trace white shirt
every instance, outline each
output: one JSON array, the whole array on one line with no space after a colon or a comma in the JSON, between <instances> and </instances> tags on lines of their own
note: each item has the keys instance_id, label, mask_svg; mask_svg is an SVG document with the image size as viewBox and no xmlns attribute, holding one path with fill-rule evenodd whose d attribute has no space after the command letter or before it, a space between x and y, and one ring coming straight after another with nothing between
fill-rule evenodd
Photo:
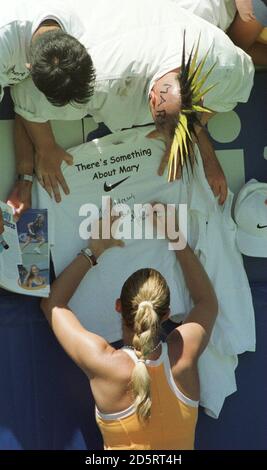
<instances>
[{"instance_id":1,"label":"white shirt","mask_svg":"<svg viewBox=\"0 0 267 470\"><path fill-rule=\"evenodd\" d=\"M30 62L29 55L30 43L34 33L41 23L47 19L52 19L58 22L63 30L76 37L81 37L82 30L77 17L73 13L72 9L61 0L44 0L46 1L25 0L21 2L17 0L8 0L1 9L0 26L0 79L1 93L0 100L2 99L4 86L17 84L29 76L29 71L25 64Z\"/></svg>"},{"instance_id":2,"label":"white shirt","mask_svg":"<svg viewBox=\"0 0 267 470\"><path fill-rule=\"evenodd\" d=\"M38 184L38 208L48 208L49 214L50 236L53 241L52 254L57 276L87 243L79 237L79 226L83 218L78 215L82 204L90 202L100 206L102 195L111 195L113 199L120 203L126 202L132 207L133 203L143 203L151 201L160 201L166 203L187 203L189 208L188 227L189 242L202 262L212 282L219 300L219 312L209 345L199 360L199 371L201 387L201 403L212 417L218 417L225 398L236 390L235 373L237 362L236 354L255 348L255 335L254 314L250 290L240 254L235 243L235 225L230 216L231 195L224 209L219 208L205 177L201 158L195 168L194 177L184 175L184 179L171 183L167 183L166 176L158 177L157 170L162 154L162 144L158 141L146 139L144 136L149 130L135 129L111 135L69 150L74 158L74 166L63 165L62 170L71 191L70 195L64 196L60 204L55 204ZM181 318L189 312L192 305L180 267L175 259L174 252L168 251L165 240L125 240L126 247L108 250L100 257L98 266L91 269L80 284L69 304L84 326L93 332L105 337L109 341L115 341L121 338L121 326L120 319L114 308L115 301L120 295L120 291L124 282L135 270L146 267L152 267L160 271L165 277L169 285L171 294L171 315L180 314ZM110 192L104 193L104 183L116 183L128 176L130 177ZM124 168L128 167L129 171L124 173Z\"/></svg>"},{"instance_id":3,"label":"white shirt","mask_svg":"<svg viewBox=\"0 0 267 470\"><path fill-rule=\"evenodd\" d=\"M51 250L57 276L65 268L83 247L88 246L88 241L81 240L78 227L85 218L79 215L80 206L87 203L93 203L100 208L102 196L110 196L120 204L127 203L133 210L133 204L156 201L171 203L186 200L186 185L179 181L169 184L166 177L158 177L157 170L162 156L163 144L158 141L143 138L149 129L143 130L130 130L69 149L74 158L74 166L63 166L63 172L70 190L70 195L62 198L62 202L57 205L38 184L39 207L48 207L49 214L50 236L53 243ZM172 294L171 308L172 315L185 314L187 310L184 280L173 251L168 251L166 240L125 240L126 247L106 251L100 259L99 265L88 272L69 304L85 327L94 332L103 335L110 343L121 338L121 328L120 319L114 308L116 298L120 296L120 290L127 277L142 267L153 267L161 272L167 278ZM104 184L116 183L129 177L110 192L104 192ZM89 164L91 168L84 168Z\"/></svg>"},{"instance_id":4,"label":"white shirt","mask_svg":"<svg viewBox=\"0 0 267 470\"><path fill-rule=\"evenodd\" d=\"M104 31L108 20L107 33L85 34L82 39L92 57L96 70L96 85L94 95L84 110L73 111L73 107L56 108L48 103L45 97L36 90L35 91L31 79L15 87L12 92L16 112L27 119L38 122L44 122L50 119L76 119L82 115L91 114L96 122L104 122L112 131L152 122L148 101L149 92L155 81L169 71L181 66L183 34L186 28L186 53L188 57L192 47L196 44L200 34L199 61L210 50L203 74L217 61L217 64L212 74L208 77L207 85L216 84L218 85L204 97L204 104L215 111L228 111L234 108L238 102L247 102L253 84L254 70L251 58L243 51L235 46L223 32L206 21L179 7L174 2L158 0L138 0L127 2L123 0L115 0L111 2L100 0L95 16L100 6L105 6L105 15L100 11L98 22L100 31ZM84 11L84 21L87 16Z\"/></svg>"},{"instance_id":5,"label":"white shirt","mask_svg":"<svg viewBox=\"0 0 267 470\"><path fill-rule=\"evenodd\" d=\"M171 0L181 7L186 9L218 27L224 31L228 29L231 23L233 22L237 9L236 10L235 0Z\"/></svg>"}]
</instances>

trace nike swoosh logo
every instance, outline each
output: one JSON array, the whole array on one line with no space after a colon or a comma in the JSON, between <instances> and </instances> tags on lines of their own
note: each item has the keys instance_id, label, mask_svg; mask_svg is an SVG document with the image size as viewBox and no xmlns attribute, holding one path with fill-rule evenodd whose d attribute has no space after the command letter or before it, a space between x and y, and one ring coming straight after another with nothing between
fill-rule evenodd
<instances>
[{"instance_id":1,"label":"nike swoosh logo","mask_svg":"<svg viewBox=\"0 0 267 470\"><path fill-rule=\"evenodd\" d=\"M112 190L125 181L129 178L129 176L113 184L107 184L105 181L104 186L104 191L107 192L111 191Z\"/></svg>"},{"instance_id":2,"label":"nike swoosh logo","mask_svg":"<svg viewBox=\"0 0 267 470\"><path fill-rule=\"evenodd\" d=\"M262 229L267 228L267 225L261 226L259 223L257 226L258 229Z\"/></svg>"}]
</instances>

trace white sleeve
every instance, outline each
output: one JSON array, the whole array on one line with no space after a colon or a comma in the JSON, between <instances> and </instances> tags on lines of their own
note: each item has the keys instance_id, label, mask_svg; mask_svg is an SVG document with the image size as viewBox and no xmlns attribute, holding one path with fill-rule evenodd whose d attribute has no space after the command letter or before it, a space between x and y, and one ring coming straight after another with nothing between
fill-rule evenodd
<instances>
[{"instance_id":1,"label":"white sleeve","mask_svg":"<svg viewBox=\"0 0 267 470\"><path fill-rule=\"evenodd\" d=\"M231 44L232 50L225 51L225 58L228 62L224 64L220 64L220 57L217 66L215 66L214 73L211 74L213 81L216 86L208 93L204 99L204 105L217 112L228 112L235 108L239 102L244 103L248 101L254 81L254 77L255 69L251 57L238 47Z\"/></svg>"},{"instance_id":2,"label":"white sleeve","mask_svg":"<svg viewBox=\"0 0 267 470\"><path fill-rule=\"evenodd\" d=\"M2 101L4 94L4 87L8 86L8 77L6 73L7 68L10 61L10 51L12 51L13 47L14 47L12 43L12 34L10 34L10 32L9 28L0 26L0 31L0 102Z\"/></svg>"},{"instance_id":3,"label":"white sleeve","mask_svg":"<svg viewBox=\"0 0 267 470\"><path fill-rule=\"evenodd\" d=\"M187 10L204 19L210 23L218 27L224 31L226 31L232 22L234 18L236 12L236 8L234 0L171 0L179 6Z\"/></svg>"},{"instance_id":4,"label":"white sleeve","mask_svg":"<svg viewBox=\"0 0 267 470\"><path fill-rule=\"evenodd\" d=\"M45 122L48 120L43 117L44 110L38 108L41 100L41 92L37 93L37 91L31 79L29 78L24 81L11 87L11 96L14 102L14 109L16 113L20 115L27 120L35 122Z\"/></svg>"},{"instance_id":5,"label":"white sleeve","mask_svg":"<svg viewBox=\"0 0 267 470\"><path fill-rule=\"evenodd\" d=\"M34 122L46 122L49 120L77 120L81 119L88 114L88 104L82 105L68 105L60 107L54 106L47 100L44 94L37 89L31 78L27 78L27 79L16 85L11 88L11 95L14 102L14 108L15 112L27 120Z\"/></svg>"},{"instance_id":6,"label":"white sleeve","mask_svg":"<svg viewBox=\"0 0 267 470\"><path fill-rule=\"evenodd\" d=\"M201 17L207 21L217 26L218 26L217 21L217 14L216 16L218 5L218 1L204 0L171 0L179 6Z\"/></svg>"}]
</instances>

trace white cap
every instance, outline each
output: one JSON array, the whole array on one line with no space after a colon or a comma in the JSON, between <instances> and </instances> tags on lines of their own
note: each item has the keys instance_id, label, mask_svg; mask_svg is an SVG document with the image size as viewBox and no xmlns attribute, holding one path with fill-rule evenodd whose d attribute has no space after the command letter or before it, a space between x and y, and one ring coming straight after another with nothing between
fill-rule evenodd
<instances>
[{"instance_id":1,"label":"white cap","mask_svg":"<svg viewBox=\"0 0 267 470\"><path fill-rule=\"evenodd\" d=\"M240 251L247 256L260 257L267 257L267 183L261 183L254 179L253 179L244 185L239 194L236 202L234 211L236 223L238 227L237 232L237 243Z\"/></svg>"}]
</instances>

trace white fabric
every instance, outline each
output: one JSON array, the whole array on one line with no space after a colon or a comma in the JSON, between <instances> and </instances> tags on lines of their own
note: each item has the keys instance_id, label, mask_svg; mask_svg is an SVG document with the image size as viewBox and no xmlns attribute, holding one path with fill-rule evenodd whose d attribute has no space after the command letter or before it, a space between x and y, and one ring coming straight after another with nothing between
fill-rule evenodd
<instances>
[{"instance_id":1,"label":"white fabric","mask_svg":"<svg viewBox=\"0 0 267 470\"><path fill-rule=\"evenodd\" d=\"M50 218L51 238L54 242L52 253L56 274L60 273L69 262L74 258L81 248L86 246L87 242L81 239L79 235L79 225L85 219L79 216L80 206L86 203L93 203L100 207L102 195L111 196L118 204L126 202L132 208L133 204L159 200L166 203L171 203L186 200L186 186L177 181L172 184L168 184L166 179L156 175L163 147L154 140L138 138L144 131L125 131L122 135L111 135L98 141L82 145L70 150L74 158L74 166L64 168L63 172L70 189L70 196L64 197L60 204L55 204L39 186L40 206L48 206ZM115 312L115 300L120 294L120 290L124 282L135 270L149 266L159 270L166 278L173 293L171 304L171 310L173 314L185 314L184 295L185 286L181 275L181 284L179 284L179 275L180 269L176 262L174 252L167 249L167 242L163 240L126 240L126 249L117 248L106 252L101 258L101 262L89 272L69 304L77 314L82 323L93 332L104 335L111 343L121 338L120 316ZM110 163L111 160L132 152L148 149L154 150L151 156L146 155L129 159L120 163ZM115 183L128 176L130 178L110 192L104 192L104 183ZM87 165L90 161L93 165L100 161L100 166L89 170L79 171L77 165L82 164ZM129 173L120 173L120 167L133 167ZM127 143L115 145L111 143L119 140ZM97 178L99 173L106 173L107 177ZM101 289L101 295L99 291L100 286L106 286Z\"/></svg>"},{"instance_id":2,"label":"white fabric","mask_svg":"<svg viewBox=\"0 0 267 470\"><path fill-rule=\"evenodd\" d=\"M17 0L8 0L5 4L1 6L0 27L0 85L2 90L1 99L3 94L3 87L15 84L23 80L29 75L29 71L24 64L29 63L29 51L31 39L33 34L41 23L47 19L52 19L59 22L62 28L74 36L81 36L81 29L76 18L73 14L73 10L62 0L44 0L40 1L32 0L25 0L21 2Z\"/></svg>"},{"instance_id":3,"label":"white fabric","mask_svg":"<svg viewBox=\"0 0 267 470\"><path fill-rule=\"evenodd\" d=\"M224 31L227 30L234 19L237 9L236 10L235 0L171 0L179 6L186 9L199 16L218 27Z\"/></svg>"},{"instance_id":4,"label":"white fabric","mask_svg":"<svg viewBox=\"0 0 267 470\"><path fill-rule=\"evenodd\" d=\"M155 81L169 71L181 66L183 34L186 29L186 56L197 42L200 34L199 59L203 58L209 49L208 57L203 73L217 61L216 67L207 80L207 85L219 84L204 97L204 104L215 111L228 111L233 109L238 102L247 102L253 82L254 70L251 58L243 51L235 46L223 32L211 24L180 7L171 1L153 0L115 0L111 2L98 0L96 10L87 8L83 0L76 0L77 14L81 16L87 27L86 32L80 39L87 48L95 64L97 78L95 92L89 103L80 110L80 115L71 107L56 109L34 88L31 79L16 86L12 92L16 112L31 121L44 122L50 119L76 119L82 115L91 114L96 122L104 122L112 131L152 122L148 101L149 92ZM98 24L100 33L95 30ZM91 27L94 34L90 33Z\"/></svg>"},{"instance_id":5,"label":"white fabric","mask_svg":"<svg viewBox=\"0 0 267 470\"><path fill-rule=\"evenodd\" d=\"M198 165L198 179L190 187L189 191L188 202L194 222L191 226L191 236L193 232L195 236L194 247L214 286L219 303L219 314L211 338L211 342L221 354L239 354L246 350L255 351L255 326L251 293L247 277L244 269L242 257L237 247L236 240L237 228L231 216L231 212L233 196L230 190L227 199L222 209L216 202L210 188L206 182L202 165Z\"/></svg>"},{"instance_id":6,"label":"white fabric","mask_svg":"<svg viewBox=\"0 0 267 470\"><path fill-rule=\"evenodd\" d=\"M235 392L237 389L235 377L235 372L238 362L237 356L235 355L220 354L214 346L210 342L209 344L199 359L198 364L201 394L200 395L200 405L204 407L206 414L213 418L218 418L224 403L225 398ZM239 328L243 328L241 324Z\"/></svg>"},{"instance_id":7,"label":"white fabric","mask_svg":"<svg viewBox=\"0 0 267 470\"><path fill-rule=\"evenodd\" d=\"M38 185L38 207L48 207L50 216L49 223L53 242L52 255L57 275L66 267L86 243L80 239L78 229L82 219L79 215L80 205L94 201L99 207L102 194L109 194L119 203L126 202L132 207L133 203L155 201L178 203L187 202L189 206L189 242L202 261L215 288L219 301L220 312L216 322L210 343L200 360L201 403L210 415L217 417L227 395L234 392L236 388L234 371L237 363L236 354L248 350L253 350L255 345L255 334L253 312L250 290L244 270L241 257L234 243L235 227L230 215L231 196L222 214L205 178L201 161L196 165L194 178L185 176L183 180L167 183L166 176L160 177L156 173L162 154L162 144L158 141L146 139L144 135L149 129L136 129L108 136L69 150L74 158L74 166L63 166L63 172L71 192L69 196L64 196L60 204L53 203L42 188ZM126 240L126 247L109 250L101 256L98 266L89 271L69 303L85 327L111 341L121 339L120 319L113 306L124 281L137 269L149 266L159 270L166 278L171 290L171 314L190 312L191 304L181 271L173 253L168 251L164 240ZM104 183L115 183L128 175L129 179L119 185L109 193L103 193ZM129 173L118 173L121 165L129 166L134 165ZM118 156L126 155L130 158L124 162L111 164ZM151 148L151 156L138 156L134 151L140 152ZM106 171L107 176L99 179L97 173ZM89 165L87 170L78 171L82 164Z\"/></svg>"},{"instance_id":8,"label":"white fabric","mask_svg":"<svg viewBox=\"0 0 267 470\"><path fill-rule=\"evenodd\" d=\"M259 182L256 180L252 179L243 186L238 195L235 206L235 220L238 226L237 235L237 243L241 252L248 256L261 257L267 257L267 184Z\"/></svg>"}]
</instances>

